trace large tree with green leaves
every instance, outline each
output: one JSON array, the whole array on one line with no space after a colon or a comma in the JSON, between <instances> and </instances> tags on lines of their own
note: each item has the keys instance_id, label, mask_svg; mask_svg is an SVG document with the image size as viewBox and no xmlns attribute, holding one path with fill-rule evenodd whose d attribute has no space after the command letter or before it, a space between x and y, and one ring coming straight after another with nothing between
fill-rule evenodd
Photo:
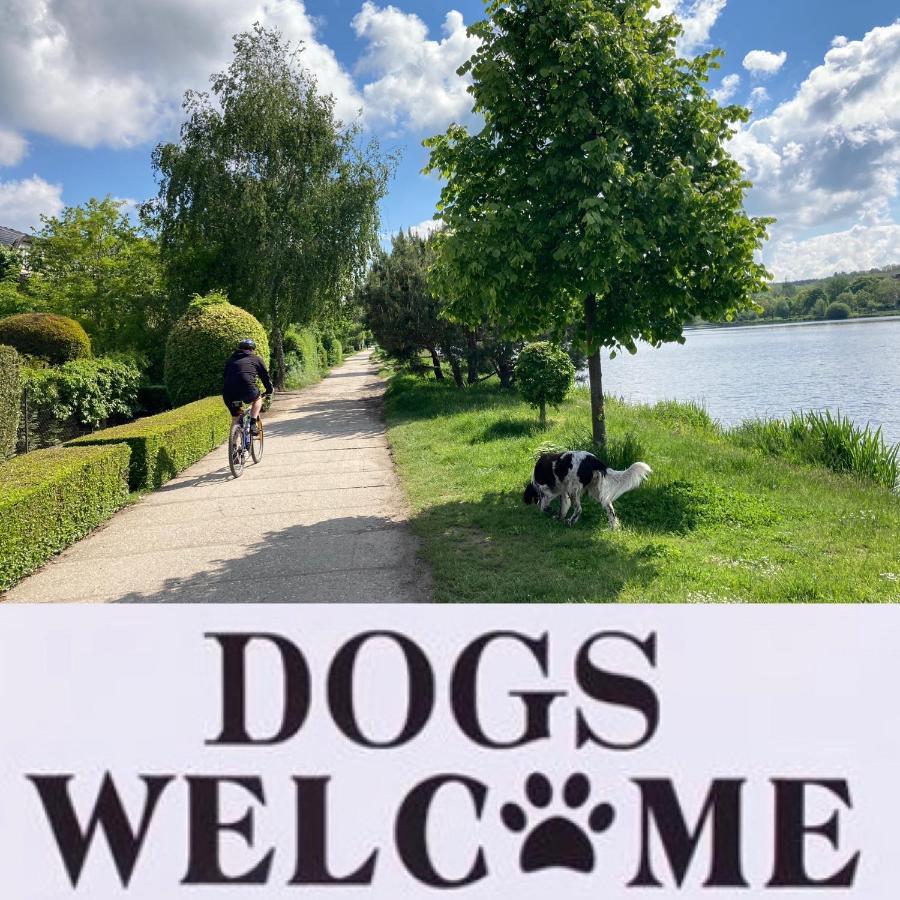
<instances>
[{"instance_id":1,"label":"large tree with green leaves","mask_svg":"<svg viewBox=\"0 0 900 900\"><path fill-rule=\"evenodd\" d=\"M171 298L164 289L158 247L123 211L123 203L108 196L102 200L93 198L81 206L67 207L58 217L43 217L41 230L34 238L29 254L30 277L22 284L31 308L67 315L80 322L90 335L95 352L134 351L145 354L151 363L161 363L167 332L184 306Z\"/></svg>"},{"instance_id":2,"label":"large tree with green leaves","mask_svg":"<svg viewBox=\"0 0 900 900\"><path fill-rule=\"evenodd\" d=\"M532 336L573 324L589 358L594 440L605 443L600 347L633 350L639 338L655 344L682 339L683 324L697 315L711 321L749 304L768 276L753 257L765 239L768 220L749 218L742 209L747 184L726 143L749 112L738 106L720 106L706 90L715 51L687 61L675 52L680 26L672 15L651 21L652 0L497 0L488 4L488 18L469 28L481 46L459 72L471 76L475 110L483 117L483 128L473 133L458 125L426 142L431 149L430 169L446 179L439 209L444 223L434 279L448 299L450 313L463 322L510 320L521 335Z\"/></svg>"},{"instance_id":3,"label":"large tree with green leaves","mask_svg":"<svg viewBox=\"0 0 900 900\"><path fill-rule=\"evenodd\" d=\"M233 302L253 312L271 328L277 383L284 376L283 333L288 325L312 323L351 289L377 244L379 227L378 204L385 192L393 161L382 156L376 143L361 144L358 127L343 125L336 117L333 96L320 94L315 77L302 66L302 53L283 40L280 33L257 26L236 36L234 60L226 70L213 76L211 93L188 91L184 103L186 117L179 142L157 146L152 159L160 181L159 197L144 210L158 229L170 282L187 295L222 288Z\"/></svg>"}]
</instances>

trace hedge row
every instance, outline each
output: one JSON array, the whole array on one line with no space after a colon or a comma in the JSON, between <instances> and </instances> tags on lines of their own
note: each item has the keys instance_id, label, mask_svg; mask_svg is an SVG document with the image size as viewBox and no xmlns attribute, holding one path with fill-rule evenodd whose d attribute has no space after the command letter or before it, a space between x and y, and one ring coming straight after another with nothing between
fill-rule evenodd
<instances>
[{"instance_id":1,"label":"hedge row","mask_svg":"<svg viewBox=\"0 0 900 900\"><path fill-rule=\"evenodd\" d=\"M158 487L210 452L227 439L231 423L231 416L220 398L209 397L161 414L97 432L72 441L68 446L126 443L131 449L129 483L132 490Z\"/></svg>"},{"instance_id":2,"label":"hedge row","mask_svg":"<svg viewBox=\"0 0 900 900\"><path fill-rule=\"evenodd\" d=\"M18 352L12 347L0 345L0 462L13 455L16 448L17 430L20 413L21 385L21 372Z\"/></svg>"},{"instance_id":3,"label":"hedge row","mask_svg":"<svg viewBox=\"0 0 900 900\"><path fill-rule=\"evenodd\" d=\"M119 444L108 447L54 448L20 456L0 465L0 581L0 590L7 589L56 554L83 537L107 519L128 500L128 447Z\"/></svg>"}]
</instances>

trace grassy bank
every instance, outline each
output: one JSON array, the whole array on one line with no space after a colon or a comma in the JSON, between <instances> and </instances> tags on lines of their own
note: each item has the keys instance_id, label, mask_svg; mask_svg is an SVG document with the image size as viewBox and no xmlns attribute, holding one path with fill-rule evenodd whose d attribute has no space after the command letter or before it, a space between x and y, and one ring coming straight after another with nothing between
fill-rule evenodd
<instances>
[{"instance_id":1,"label":"grassy bank","mask_svg":"<svg viewBox=\"0 0 900 900\"><path fill-rule=\"evenodd\" d=\"M403 375L393 377L386 404L389 435L414 513L414 526L435 576L435 597L441 601L520 602L900 602L900 500L885 489L817 467L803 467L739 445L694 408L668 403L643 408L610 401L607 427L620 456L636 448L656 472L648 485L616 502L623 530L610 533L600 507L588 500L581 522L571 529L520 502L536 451L545 441L561 447L585 446L590 402L580 390L560 409L553 411L548 431L538 429L536 412L491 382L465 391Z\"/></svg>"}]
</instances>

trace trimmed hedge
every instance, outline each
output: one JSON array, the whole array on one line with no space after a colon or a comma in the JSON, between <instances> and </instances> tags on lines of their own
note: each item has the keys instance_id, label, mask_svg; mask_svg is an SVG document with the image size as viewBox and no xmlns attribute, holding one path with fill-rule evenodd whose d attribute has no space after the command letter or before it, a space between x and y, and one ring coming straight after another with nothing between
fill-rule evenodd
<instances>
[{"instance_id":1,"label":"trimmed hedge","mask_svg":"<svg viewBox=\"0 0 900 900\"><path fill-rule=\"evenodd\" d=\"M60 315L48 313L22 313L0 320L0 342L14 347L22 355L35 357L56 365L91 356L91 345L89 337L80 324L74 320Z\"/></svg>"},{"instance_id":2,"label":"trimmed hedge","mask_svg":"<svg viewBox=\"0 0 900 900\"><path fill-rule=\"evenodd\" d=\"M129 448L121 443L107 447L54 448L20 456L0 465L0 566L0 590L5 590L30 573L57 553L84 537L126 503L128 496L127 478L129 459Z\"/></svg>"},{"instance_id":3,"label":"trimmed hedge","mask_svg":"<svg viewBox=\"0 0 900 900\"><path fill-rule=\"evenodd\" d=\"M129 484L132 490L157 488L217 447L227 439L231 424L231 417L220 397L210 397L167 412L77 438L66 446L126 443L131 449Z\"/></svg>"},{"instance_id":4,"label":"trimmed hedge","mask_svg":"<svg viewBox=\"0 0 900 900\"><path fill-rule=\"evenodd\" d=\"M12 347L0 345L0 462L15 454L22 387L20 362L17 351Z\"/></svg>"},{"instance_id":5,"label":"trimmed hedge","mask_svg":"<svg viewBox=\"0 0 900 900\"><path fill-rule=\"evenodd\" d=\"M221 393L225 363L235 350L240 339L251 338L257 343L257 351L268 368L270 360L269 346L265 328L250 313L228 302L224 294L213 293L203 297L195 297L189 309L173 328L167 341L164 380L173 404L177 406Z\"/></svg>"}]
</instances>

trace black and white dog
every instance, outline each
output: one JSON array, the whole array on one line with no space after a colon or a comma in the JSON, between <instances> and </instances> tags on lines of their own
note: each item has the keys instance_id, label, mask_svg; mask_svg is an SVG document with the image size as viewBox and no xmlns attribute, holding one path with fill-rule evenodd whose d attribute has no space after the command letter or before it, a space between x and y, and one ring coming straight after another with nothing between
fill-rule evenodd
<instances>
[{"instance_id":1,"label":"black and white dog","mask_svg":"<svg viewBox=\"0 0 900 900\"><path fill-rule=\"evenodd\" d=\"M595 499L606 511L610 527L614 529L620 526L612 503L627 492L641 485L652 473L650 466L643 462L636 462L623 472L609 468L592 454L584 451L569 451L562 453L550 453L541 455L534 468L531 480L526 486L523 499L526 504L539 504L541 511L546 512L554 499L560 497L560 509L559 518L569 525L574 525L579 519L582 511L581 498L584 492ZM573 509L571 516L565 519L571 505Z\"/></svg>"}]
</instances>

